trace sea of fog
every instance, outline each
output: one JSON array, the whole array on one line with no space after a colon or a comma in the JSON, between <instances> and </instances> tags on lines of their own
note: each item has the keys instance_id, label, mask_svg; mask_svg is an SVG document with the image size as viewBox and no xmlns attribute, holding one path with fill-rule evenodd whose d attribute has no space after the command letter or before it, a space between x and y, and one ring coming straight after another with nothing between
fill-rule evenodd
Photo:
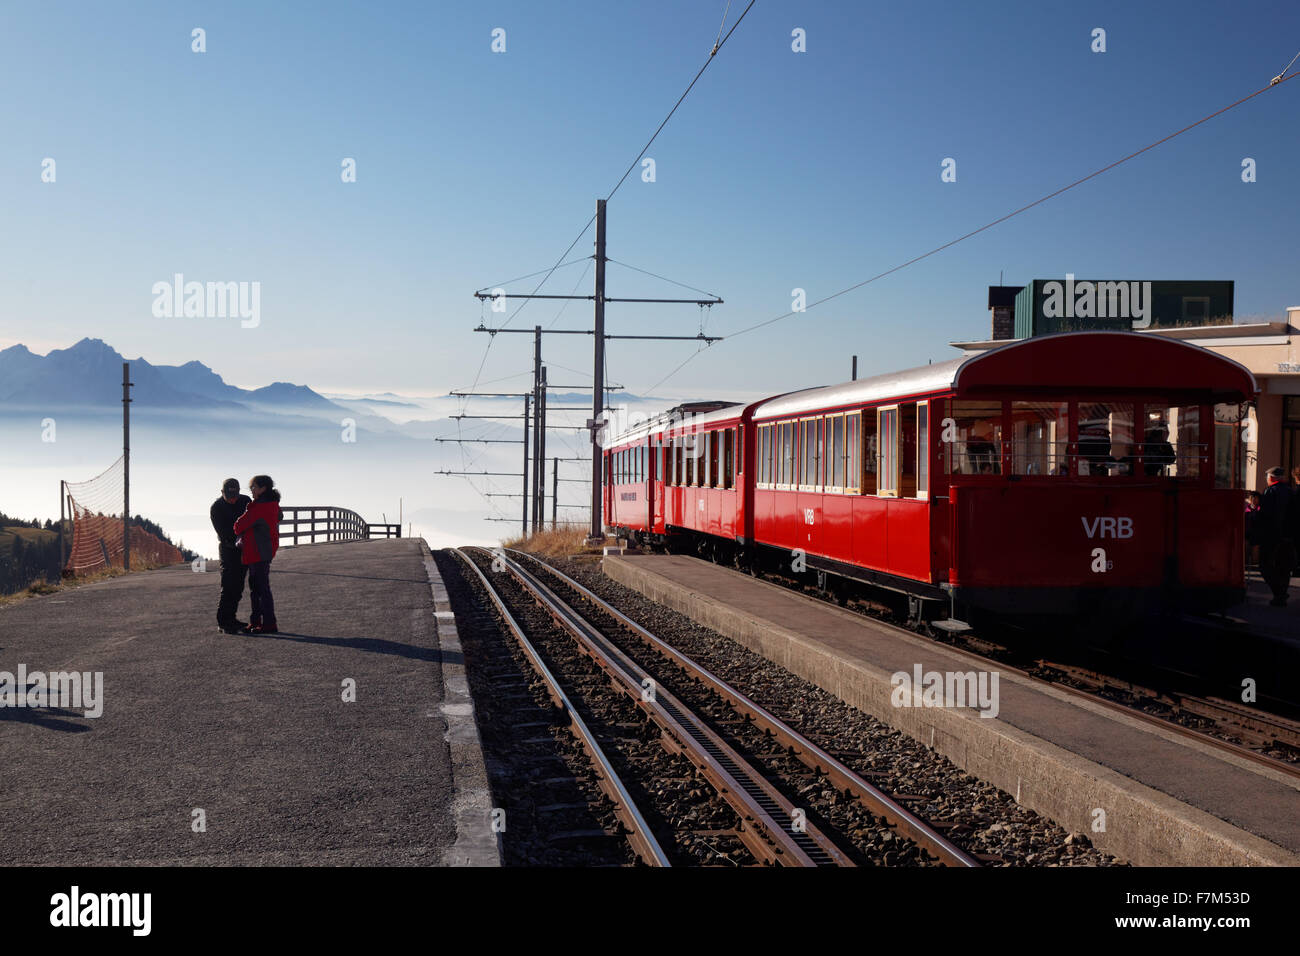
<instances>
[{"instance_id":1,"label":"sea of fog","mask_svg":"<svg viewBox=\"0 0 1300 956\"><path fill-rule=\"evenodd\" d=\"M441 469L518 473L522 456L521 445L436 443L432 436L489 435L503 441L523 437L517 422L451 421L445 417L461 410L455 399L400 398L405 407L386 407L372 402L356 409L370 415L383 415L397 426L391 431L359 426L351 436L340 422L300 415L133 409L131 428L131 510L160 524L174 540L208 557L215 556L216 543L207 512L227 476L245 483L253 474L271 474L282 493L284 505L329 505L351 508L370 522L398 522L400 508L404 531L427 539L431 547L495 543L518 532L519 522L484 521L489 514L516 519L523 503L519 498L485 498L483 492L518 494L519 477L456 477L435 474ZM99 475L122 455L121 411L78 408L23 408L10 405L0 410L0 511L20 518L58 518L60 480L82 483ZM561 502L581 502L590 494L589 465L573 461L562 466L561 476L577 479L561 484ZM548 453L566 456L590 451L584 432L553 433ZM517 404L476 400L474 414L517 411ZM585 512L570 510L567 517L585 523ZM581 421L581 413L551 420ZM121 508L114 494L110 508Z\"/></svg>"}]
</instances>

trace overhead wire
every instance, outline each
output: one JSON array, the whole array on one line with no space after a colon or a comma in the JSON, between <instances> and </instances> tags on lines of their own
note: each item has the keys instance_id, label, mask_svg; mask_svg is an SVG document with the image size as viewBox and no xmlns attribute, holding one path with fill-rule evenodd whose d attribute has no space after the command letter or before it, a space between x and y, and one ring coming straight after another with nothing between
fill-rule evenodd
<instances>
[{"instance_id":1,"label":"overhead wire","mask_svg":"<svg viewBox=\"0 0 1300 956\"><path fill-rule=\"evenodd\" d=\"M791 310L728 334L724 340L731 341L739 337L796 315L802 314L818 306L847 294L932 256L1048 201L1125 163L1241 105L1275 86L1294 79L1300 72L1287 77L1277 76L1267 85L1210 114L1054 191L986 224L891 268L808 304L801 310ZM676 374L700 353L701 348L648 390L652 392Z\"/></svg>"}]
</instances>

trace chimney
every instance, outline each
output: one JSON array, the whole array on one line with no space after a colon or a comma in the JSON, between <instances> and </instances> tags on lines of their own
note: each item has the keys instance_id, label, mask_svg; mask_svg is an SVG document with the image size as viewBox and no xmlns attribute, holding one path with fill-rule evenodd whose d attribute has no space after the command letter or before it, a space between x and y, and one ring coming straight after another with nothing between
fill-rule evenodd
<instances>
[{"instance_id":1,"label":"chimney","mask_svg":"<svg viewBox=\"0 0 1300 956\"><path fill-rule=\"evenodd\" d=\"M1287 307L1287 322L1290 327L1296 329L1300 329L1300 306Z\"/></svg>"},{"instance_id":2,"label":"chimney","mask_svg":"<svg viewBox=\"0 0 1300 956\"><path fill-rule=\"evenodd\" d=\"M991 340L1007 340L1015 338L1015 318L1014 313L1016 296L1023 287L992 286L988 288L988 305L991 316Z\"/></svg>"}]
</instances>

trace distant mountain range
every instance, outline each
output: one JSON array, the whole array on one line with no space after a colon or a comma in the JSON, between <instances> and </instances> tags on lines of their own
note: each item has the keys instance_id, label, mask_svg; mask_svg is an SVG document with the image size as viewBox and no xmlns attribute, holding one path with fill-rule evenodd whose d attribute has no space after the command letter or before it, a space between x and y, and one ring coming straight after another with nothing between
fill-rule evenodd
<instances>
[{"instance_id":1,"label":"distant mountain range","mask_svg":"<svg viewBox=\"0 0 1300 956\"><path fill-rule=\"evenodd\" d=\"M41 357L20 344L0 351L0 402L47 407L76 406L114 407L121 399L121 366L125 357L100 339L84 338L69 348L53 350ZM142 358L130 361L133 407L144 409L224 408L233 411L256 409L288 414L347 415L350 411L305 386L282 382L251 390L229 385L215 371L195 360L179 366L154 365Z\"/></svg>"}]
</instances>

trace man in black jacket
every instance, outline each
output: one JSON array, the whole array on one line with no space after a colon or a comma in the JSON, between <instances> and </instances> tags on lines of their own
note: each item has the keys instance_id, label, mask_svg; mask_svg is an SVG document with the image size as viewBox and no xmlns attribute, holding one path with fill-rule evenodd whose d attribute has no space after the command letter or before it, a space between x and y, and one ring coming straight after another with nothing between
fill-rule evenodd
<instances>
[{"instance_id":1,"label":"man in black jacket","mask_svg":"<svg viewBox=\"0 0 1300 956\"><path fill-rule=\"evenodd\" d=\"M1289 581L1295 556L1294 552L1297 515L1300 511L1292 499L1293 493L1281 467L1273 467L1267 473L1268 486L1261 496L1260 510L1257 515L1257 539L1260 546L1261 573L1274 595L1271 606L1285 606L1288 598Z\"/></svg>"},{"instance_id":2,"label":"man in black jacket","mask_svg":"<svg viewBox=\"0 0 1300 956\"><path fill-rule=\"evenodd\" d=\"M218 535L221 566L221 593L217 611L218 628L227 633L240 633L247 625L237 619L237 609L243 595L247 568L243 563L233 524L244 513L251 499L239 491L239 482L233 478L227 478L222 487L222 496L213 502L210 511L212 524Z\"/></svg>"}]
</instances>

